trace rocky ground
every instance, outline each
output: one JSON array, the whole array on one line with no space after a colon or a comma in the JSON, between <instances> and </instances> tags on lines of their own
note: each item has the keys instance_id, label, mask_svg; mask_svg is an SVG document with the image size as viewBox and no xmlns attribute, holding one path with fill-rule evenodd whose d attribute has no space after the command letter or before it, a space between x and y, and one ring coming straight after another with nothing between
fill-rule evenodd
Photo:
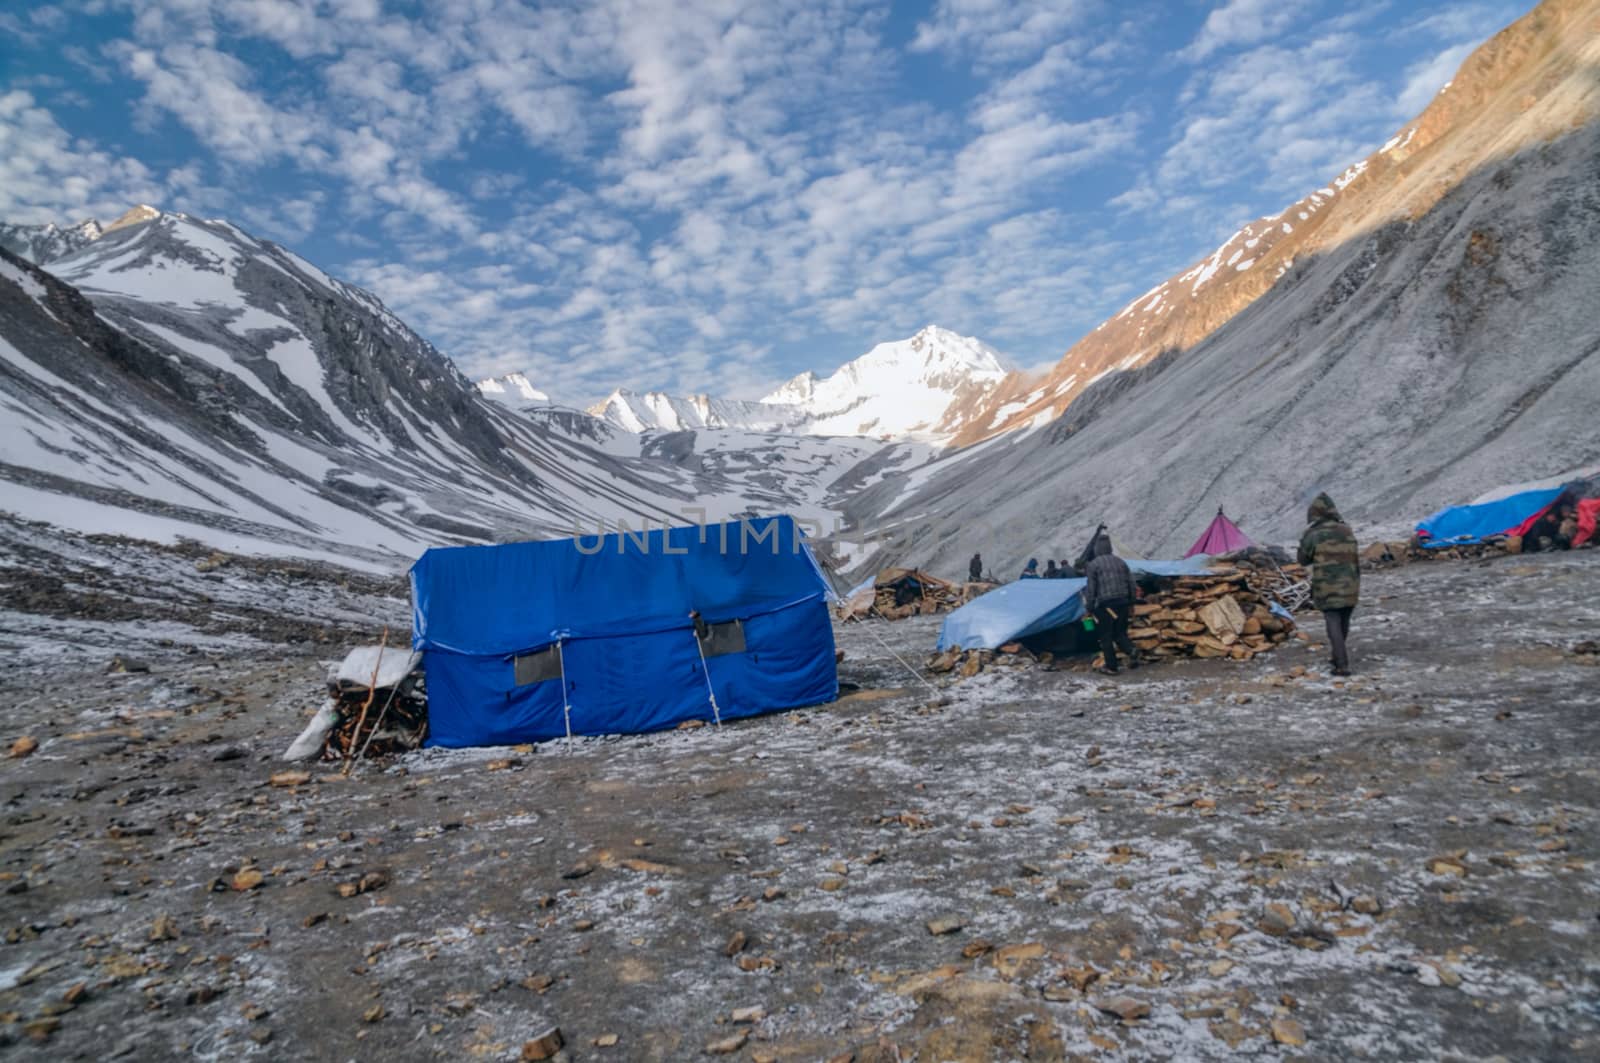
<instances>
[{"instance_id":1,"label":"rocky ground","mask_svg":"<svg viewBox=\"0 0 1600 1063\"><path fill-rule=\"evenodd\" d=\"M1113 1058L1576 1058L1600 1053L1599 659L1600 554L1416 565L1370 576L1354 628L1358 676L1344 683L1323 679L1319 648L1303 642L1250 662L1186 662L1107 678L1009 667L931 689L872 636L918 665L935 638L935 619L840 628L848 695L827 706L692 731L511 749L425 752L342 775L322 764L300 785L273 785L279 755L318 704L325 665L350 640L406 618L402 583L247 562L198 571L207 558L82 541L50 594L15 563L0 572L4 741L35 740L32 754L0 761L0 1045L11 1058L515 1058L553 1026L572 1060L695 1058L909 1060ZM154 624L114 604L128 596L160 603Z\"/></svg>"}]
</instances>

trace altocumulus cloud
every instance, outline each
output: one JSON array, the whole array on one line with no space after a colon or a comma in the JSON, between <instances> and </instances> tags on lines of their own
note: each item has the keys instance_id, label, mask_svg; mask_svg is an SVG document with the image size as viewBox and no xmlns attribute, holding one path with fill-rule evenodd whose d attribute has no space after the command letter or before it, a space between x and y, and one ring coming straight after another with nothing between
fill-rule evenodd
<instances>
[{"instance_id":1,"label":"altocumulus cloud","mask_svg":"<svg viewBox=\"0 0 1600 1063\"><path fill-rule=\"evenodd\" d=\"M1523 2L1390 4L1244 0L1174 7L1158 0L935 0L915 9L856 0L603 0L416 5L363 0L63 0L0 13L16 55L0 88L0 215L17 222L109 217L137 200L234 219L373 289L475 376L520 369L557 394L582 401L616 385L752 394L803 368L824 368L931 321L986 338L1026 365L1049 360L1128 298L1206 252L1222 232L1325 182L1429 99L1473 43L1522 12Z\"/></svg>"}]
</instances>

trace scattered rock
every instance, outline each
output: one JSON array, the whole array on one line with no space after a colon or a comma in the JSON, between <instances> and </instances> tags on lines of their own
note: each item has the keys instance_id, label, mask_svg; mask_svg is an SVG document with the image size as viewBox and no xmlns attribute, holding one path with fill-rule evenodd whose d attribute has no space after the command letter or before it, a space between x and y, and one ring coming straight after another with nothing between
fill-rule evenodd
<instances>
[{"instance_id":1,"label":"scattered rock","mask_svg":"<svg viewBox=\"0 0 1600 1063\"><path fill-rule=\"evenodd\" d=\"M58 1017L44 1017L29 1021L22 1026L23 1033L30 1039L39 1043L47 1042L59 1030L61 1023Z\"/></svg>"},{"instance_id":2,"label":"scattered rock","mask_svg":"<svg viewBox=\"0 0 1600 1063\"><path fill-rule=\"evenodd\" d=\"M1371 915L1376 915L1381 913L1383 909L1380 903L1376 898L1366 895L1361 895L1352 899L1350 903L1351 909L1360 914Z\"/></svg>"},{"instance_id":3,"label":"scattered rock","mask_svg":"<svg viewBox=\"0 0 1600 1063\"><path fill-rule=\"evenodd\" d=\"M749 1038L748 1032L742 1030L734 1035L712 1042L706 1046L706 1053L712 1055L728 1055L739 1051L747 1042Z\"/></svg>"},{"instance_id":4,"label":"scattered rock","mask_svg":"<svg viewBox=\"0 0 1600 1063\"><path fill-rule=\"evenodd\" d=\"M1459 973L1446 963L1431 961L1421 965L1420 971L1427 972L1432 976L1423 978L1426 984L1435 985L1441 985L1451 988L1459 988L1463 981Z\"/></svg>"},{"instance_id":5,"label":"scattered rock","mask_svg":"<svg viewBox=\"0 0 1600 1063\"><path fill-rule=\"evenodd\" d=\"M269 778L270 785L278 787L292 787L308 784L311 780L312 776L309 771L301 770L287 770L274 773Z\"/></svg>"},{"instance_id":6,"label":"scattered rock","mask_svg":"<svg viewBox=\"0 0 1600 1063\"><path fill-rule=\"evenodd\" d=\"M1128 996L1117 996L1108 998L1099 998L1092 1002L1097 1010L1116 1016L1122 1022L1127 1023L1148 1017L1152 1009L1149 1004Z\"/></svg>"},{"instance_id":7,"label":"scattered rock","mask_svg":"<svg viewBox=\"0 0 1600 1063\"><path fill-rule=\"evenodd\" d=\"M733 933L724 946L723 954L728 957L732 957L744 951L749 943L748 937L744 931L740 930Z\"/></svg>"},{"instance_id":8,"label":"scattered rock","mask_svg":"<svg viewBox=\"0 0 1600 1063\"><path fill-rule=\"evenodd\" d=\"M929 932L935 936L947 935L961 930L967 925L964 917L953 915L946 915L929 920L926 925Z\"/></svg>"},{"instance_id":9,"label":"scattered rock","mask_svg":"<svg viewBox=\"0 0 1600 1063\"><path fill-rule=\"evenodd\" d=\"M1061 978L1069 982L1080 993L1085 991L1089 985L1101 977L1101 972L1089 965L1073 968L1066 968L1059 972Z\"/></svg>"},{"instance_id":10,"label":"scattered rock","mask_svg":"<svg viewBox=\"0 0 1600 1063\"><path fill-rule=\"evenodd\" d=\"M243 868L233 876L230 884L233 891L244 892L259 888L264 882L264 875L256 868Z\"/></svg>"},{"instance_id":11,"label":"scattered rock","mask_svg":"<svg viewBox=\"0 0 1600 1063\"><path fill-rule=\"evenodd\" d=\"M383 1005L380 1003L370 1007L364 1012L362 1017L364 1022L371 1024L379 1021L385 1017L386 1011Z\"/></svg>"},{"instance_id":12,"label":"scattered rock","mask_svg":"<svg viewBox=\"0 0 1600 1063\"><path fill-rule=\"evenodd\" d=\"M781 887L773 885L768 887L763 891L762 900L767 902L771 902L785 896L785 892Z\"/></svg>"},{"instance_id":13,"label":"scattered rock","mask_svg":"<svg viewBox=\"0 0 1600 1063\"><path fill-rule=\"evenodd\" d=\"M597 1047L604 1048L608 1048L617 1045L620 1039L619 1035L615 1033L607 1033L594 1038L592 1043Z\"/></svg>"},{"instance_id":14,"label":"scattered rock","mask_svg":"<svg viewBox=\"0 0 1600 1063\"><path fill-rule=\"evenodd\" d=\"M154 920L149 936L150 941L176 940L180 935L176 921L169 914L161 914Z\"/></svg>"},{"instance_id":15,"label":"scattered rock","mask_svg":"<svg viewBox=\"0 0 1600 1063\"><path fill-rule=\"evenodd\" d=\"M562 873L561 878L568 880L575 880L586 876L592 873L595 869L595 865L588 861L580 861L567 870Z\"/></svg>"},{"instance_id":16,"label":"scattered rock","mask_svg":"<svg viewBox=\"0 0 1600 1063\"><path fill-rule=\"evenodd\" d=\"M771 957L759 957L747 953L739 955L735 960L735 964L741 971L748 972L776 970L779 965L778 961Z\"/></svg>"},{"instance_id":17,"label":"scattered rock","mask_svg":"<svg viewBox=\"0 0 1600 1063\"><path fill-rule=\"evenodd\" d=\"M752 1024L762 1021L766 1014L763 1006L755 1005L732 1010L731 1021L735 1023Z\"/></svg>"},{"instance_id":18,"label":"scattered rock","mask_svg":"<svg viewBox=\"0 0 1600 1063\"><path fill-rule=\"evenodd\" d=\"M26 758L38 749L39 744L37 740L30 736L24 736L16 739L10 747L9 756L14 759Z\"/></svg>"},{"instance_id":19,"label":"scattered rock","mask_svg":"<svg viewBox=\"0 0 1600 1063\"><path fill-rule=\"evenodd\" d=\"M1002 978L1017 979L1031 963L1042 958L1045 952L1044 945L1037 943L1027 943L1002 947L995 951L992 961L993 965Z\"/></svg>"},{"instance_id":20,"label":"scattered rock","mask_svg":"<svg viewBox=\"0 0 1600 1063\"><path fill-rule=\"evenodd\" d=\"M340 883L337 888L338 895L346 899L381 889L387 886L390 880L388 872L380 868L363 874L356 880Z\"/></svg>"},{"instance_id":21,"label":"scattered rock","mask_svg":"<svg viewBox=\"0 0 1600 1063\"><path fill-rule=\"evenodd\" d=\"M1273 1040L1278 1043L1287 1046L1294 1047L1305 1046L1307 1038L1303 1026L1296 1020L1288 1018L1274 1018L1270 1023Z\"/></svg>"},{"instance_id":22,"label":"scattered rock","mask_svg":"<svg viewBox=\"0 0 1600 1063\"><path fill-rule=\"evenodd\" d=\"M846 879L834 877L823 880L820 884L821 889L828 892L834 892L842 889L846 884Z\"/></svg>"},{"instance_id":23,"label":"scattered rock","mask_svg":"<svg viewBox=\"0 0 1600 1063\"><path fill-rule=\"evenodd\" d=\"M1425 863L1426 869L1430 874L1463 877L1468 874L1468 868L1463 859L1465 852L1461 852L1431 857Z\"/></svg>"},{"instance_id":24,"label":"scattered rock","mask_svg":"<svg viewBox=\"0 0 1600 1063\"><path fill-rule=\"evenodd\" d=\"M559 1027L551 1027L539 1036L525 1042L521 1051L521 1059L525 1061L540 1061L553 1058L563 1047L564 1040Z\"/></svg>"},{"instance_id":25,"label":"scattered rock","mask_svg":"<svg viewBox=\"0 0 1600 1063\"><path fill-rule=\"evenodd\" d=\"M1292 910L1286 905L1274 902L1266 905L1261 919L1257 925L1262 932L1276 937L1284 937L1295 927L1296 918Z\"/></svg>"}]
</instances>

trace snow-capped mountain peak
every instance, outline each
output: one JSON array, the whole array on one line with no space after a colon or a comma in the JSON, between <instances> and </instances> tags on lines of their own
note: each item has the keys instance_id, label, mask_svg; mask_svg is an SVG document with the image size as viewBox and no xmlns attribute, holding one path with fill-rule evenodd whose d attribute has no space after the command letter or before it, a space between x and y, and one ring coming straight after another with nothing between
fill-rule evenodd
<instances>
[{"instance_id":1,"label":"snow-capped mountain peak","mask_svg":"<svg viewBox=\"0 0 1600 1063\"><path fill-rule=\"evenodd\" d=\"M624 387L615 389L587 412L631 433L732 428L758 432L783 432L822 436L859 436L943 443L964 423L959 410L973 407L1009 374L1003 356L983 342L931 324L907 339L881 343L824 378L810 369L792 378L759 401L725 399L706 395L676 396L660 391L638 392ZM487 380L479 386L489 397L502 398L502 383Z\"/></svg>"},{"instance_id":2,"label":"snow-capped mountain peak","mask_svg":"<svg viewBox=\"0 0 1600 1063\"><path fill-rule=\"evenodd\" d=\"M1006 378L1008 366L998 351L979 340L930 324L908 339L881 343L824 379L810 372L796 376L767 396L763 402L803 408L817 434L893 436L939 441L950 436L954 410L972 405Z\"/></svg>"},{"instance_id":3,"label":"snow-capped mountain peak","mask_svg":"<svg viewBox=\"0 0 1600 1063\"><path fill-rule=\"evenodd\" d=\"M97 235L134 225L153 220L162 216L163 212L157 208L144 204L139 204L127 211L109 224L104 226L101 232Z\"/></svg>"},{"instance_id":4,"label":"snow-capped mountain peak","mask_svg":"<svg viewBox=\"0 0 1600 1063\"><path fill-rule=\"evenodd\" d=\"M807 370L792 378L761 400L767 404L790 405L803 405L811 401L819 378L815 371Z\"/></svg>"},{"instance_id":5,"label":"snow-capped mountain peak","mask_svg":"<svg viewBox=\"0 0 1600 1063\"><path fill-rule=\"evenodd\" d=\"M74 252L100 238L105 230L96 219L87 219L74 225L61 226L51 223L40 225L16 225L0 222L0 246L35 264L41 265Z\"/></svg>"},{"instance_id":6,"label":"snow-capped mountain peak","mask_svg":"<svg viewBox=\"0 0 1600 1063\"><path fill-rule=\"evenodd\" d=\"M685 397L674 396L658 391L639 393L626 388L617 388L602 401L589 408L588 412L630 432L733 428L764 432L792 430L803 432L804 413L793 408L758 402L717 398L702 394Z\"/></svg>"},{"instance_id":7,"label":"snow-capped mountain peak","mask_svg":"<svg viewBox=\"0 0 1600 1063\"><path fill-rule=\"evenodd\" d=\"M514 372L501 376L478 381L476 387L485 397L515 406L536 405L550 405L554 402L547 393L534 386L522 372Z\"/></svg>"}]
</instances>

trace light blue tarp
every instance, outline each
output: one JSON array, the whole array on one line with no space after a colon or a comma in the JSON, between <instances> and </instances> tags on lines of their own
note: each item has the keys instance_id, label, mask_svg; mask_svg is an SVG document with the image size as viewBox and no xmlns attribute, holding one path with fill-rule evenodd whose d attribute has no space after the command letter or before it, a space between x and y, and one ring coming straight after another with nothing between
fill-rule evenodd
<instances>
[{"instance_id":1,"label":"light blue tarp","mask_svg":"<svg viewBox=\"0 0 1600 1063\"><path fill-rule=\"evenodd\" d=\"M838 694L832 628L826 604L828 585L791 517L772 518L555 541L429 549L413 566L414 648L423 653L429 700L429 744L454 747L544 740L565 734L569 712L573 734L637 733L671 727L687 719L713 719L708 678L723 719L829 701ZM738 621L745 648L702 658L691 610L711 625ZM517 683L516 659L558 645L559 672Z\"/></svg>"},{"instance_id":2,"label":"light blue tarp","mask_svg":"<svg viewBox=\"0 0 1600 1063\"><path fill-rule=\"evenodd\" d=\"M1012 582L987 593L948 614L941 628L937 649L944 650L959 646L964 649L995 649L1008 642L1080 620L1085 613L1081 593L1086 584L1085 579L1030 579Z\"/></svg>"},{"instance_id":3,"label":"light blue tarp","mask_svg":"<svg viewBox=\"0 0 1600 1063\"><path fill-rule=\"evenodd\" d=\"M1560 495L1564 488L1558 487L1528 491L1487 503L1446 507L1419 522L1415 529L1424 548L1437 548L1452 545L1477 543L1488 537L1508 532L1548 505Z\"/></svg>"},{"instance_id":4,"label":"light blue tarp","mask_svg":"<svg viewBox=\"0 0 1600 1063\"><path fill-rule=\"evenodd\" d=\"M959 646L964 649L995 649L1004 644L1078 621L1086 614L1081 592L1087 584L1085 579L1028 579L1007 584L968 603L948 615L941 629L937 649L944 650ZM1203 575L1209 572L1208 559L1202 555L1180 560L1125 560L1136 575L1167 577Z\"/></svg>"}]
</instances>

